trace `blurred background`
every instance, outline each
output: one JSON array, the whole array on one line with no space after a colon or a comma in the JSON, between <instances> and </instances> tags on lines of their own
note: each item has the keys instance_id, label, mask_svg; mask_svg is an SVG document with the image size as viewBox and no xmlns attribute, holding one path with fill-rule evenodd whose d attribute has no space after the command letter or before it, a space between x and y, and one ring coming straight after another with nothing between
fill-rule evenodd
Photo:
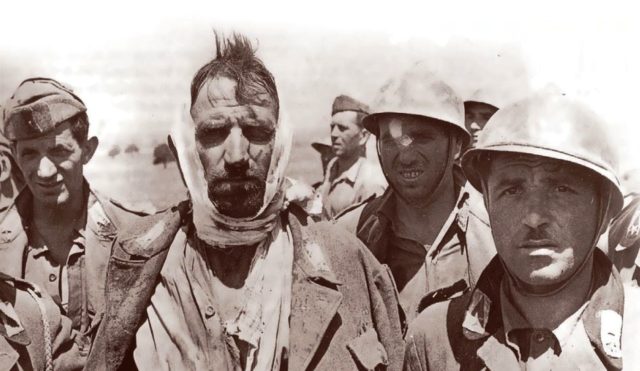
<instances>
[{"instance_id":1,"label":"blurred background","mask_svg":"<svg viewBox=\"0 0 640 371\"><path fill-rule=\"evenodd\" d=\"M163 147L172 124L188 119L189 82L197 69L215 55L213 29L229 34L234 31L246 34L257 45L258 53L277 80L282 110L295 129L293 153L288 175L312 184L322 178L320 157L309 144L329 138L330 107L335 96L343 93L372 104L380 87L390 78L420 60L430 65L465 99L483 91L501 105L552 83L565 92L585 100L611 124L611 140L621 157L619 177L634 183L640 165L639 126L636 121L637 89L640 78L640 53L637 44L639 29L631 2L611 2L596 4L537 2L528 6L504 1L431 3L401 1L382 4L330 1L307 4L292 2L210 2L155 3L111 1L98 4L63 2L5 4L0 29L0 102L4 102L23 79L35 76L53 77L71 86L87 105L92 134L100 138L100 146L85 174L95 188L114 198L139 207L163 208L184 197L184 191L175 162L170 161Z\"/></svg>"}]
</instances>

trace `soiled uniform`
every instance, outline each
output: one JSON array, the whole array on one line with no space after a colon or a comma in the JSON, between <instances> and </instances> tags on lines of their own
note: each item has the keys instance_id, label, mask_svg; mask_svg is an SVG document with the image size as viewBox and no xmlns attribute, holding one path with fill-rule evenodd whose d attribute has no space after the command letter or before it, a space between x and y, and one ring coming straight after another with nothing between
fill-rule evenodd
<instances>
[{"instance_id":1,"label":"soiled uniform","mask_svg":"<svg viewBox=\"0 0 640 371\"><path fill-rule=\"evenodd\" d=\"M406 336L406 344L404 369L414 371L437 370L576 370L621 370L640 370L640 358L637 351L640 308L640 289L624 285L612 264L601 251L597 250L594 257L594 273L591 293L589 298L580 309L554 330L529 328L524 319L515 312L502 284L504 269L497 257L489 264L480 278L476 287L463 296L428 308L417 317Z\"/></svg>"},{"instance_id":2,"label":"soiled uniform","mask_svg":"<svg viewBox=\"0 0 640 371\"><path fill-rule=\"evenodd\" d=\"M104 312L104 291L106 276L106 269L112 244L118 233L119 226L125 225L146 214L132 212L92 191L85 181L86 209L86 217L75 226L75 237L66 264L59 264L53 257L31 220L33 197L29 190L25 188L10 208L3 213L0 222L0 272L32 282L48 293L61 310L62 314L70 319L75 333L74 337L80 348L82 355L86 358L91 346L91 340Z\"/></svg>"},{"instance_id":3,"label":"soiled uniform","mask_svg":"<svg viewBox=\"0 0 640 371\"><path fill-rule=\"evenodd\" d=\"M183 369L203 368L215 370L237 369L239 365L232 345L221 331L219 318L206 302L213 299L203 290L202 271L193 266L195 250L189 214L184 216L185 205L181 205L162 216L152 216L141 225L134 225L115 244L109 267L107 287L107 310L96 339L87 368L105 370L132 368L131 347L138 347L136 358L142 368L167 365L163 348L179 356L170 360ZM303 212L292 206L293 212L282 212L282 224L290 228L294 247L288 355L284 355L289 370L353 370L385 367L389 370L401 369L403 344L396 292L390 275L355 237L326 223L309 222ZM171 323L158 322L159 317L172 318ZM159 307L170 309L171 313L157 312Z\"/></svg>"},{"instance_id":4,"label":"soiled uniform","mask_svg":"<svg viewBox=\"0 0 640 371\"><path fill-rule=\"evenodd\" d=\"M72 338L70 321L65 316L61 316L57 306L46 293L41 291L33 284L0 273L0 370L11 370L15 371L28 370L78 370L82 368L82 364L78 355L79 350Z\"/></svg>"},{"instance_id":5,"label":"soiled uniform","mask_svg":"<svg viewBox=\"0 0 640 371\"><path fill-rule=\"evenodd\" d=\"M395 213L393 189L389 188L383 195L339 217L336 222L351 230L354 220L359 220L356 230L357 235L380 262L389 266L400 292L400 302L409 323L422 309L431 304L459 294L466 288L474 285L482 270L495 254L495 249L485 208L480 194L469 185L460 188L457 202L440 231L433 245L425 246L410 238L398 235L395 231L393 222ZM464 181L459 178L458 185Z\"/></svg>"}]
</instances>

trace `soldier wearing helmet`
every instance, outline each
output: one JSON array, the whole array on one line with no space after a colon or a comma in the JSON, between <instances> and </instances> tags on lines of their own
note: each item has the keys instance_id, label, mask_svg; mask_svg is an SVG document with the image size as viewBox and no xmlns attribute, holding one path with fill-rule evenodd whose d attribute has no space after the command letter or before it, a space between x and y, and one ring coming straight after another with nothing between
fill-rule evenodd
<instances>
[{"instance_id":1,"label":"soldier wearing helmet","mask_svg":"<svg viewBox=\"0 0 640 371\"><path fill-rule=\"evenodd\" d=\"M598 239L622 205L622 194L614 171L615 159L607 141L604 123L584 105L561 94L548 93L535 95L501 109L490 120L480 136L477 147L466 152L462 160L463 169L470 183L483 193L498 254L483 271L475 287L461 297L432 306L420 314L410 328L406 338L405 370L543 369L548 370L581 369L640 369L637 351L622 346L636 343L637 324L640 296L636 288L625 287L612 263L596 246Z\"/></svg>"},{"instance_id":2,"label":"soldier wearing helmet","mask_svg":"<svg viewBox=\"0 0 640 371\"><path fill-rule=\"evenodd\" d=\"M356 233L380 261L389 266L400 293L400 301L409 322L423 307L457 294L474 283L476 277L494 253L487 218L479 195L473 196L474 191L465 187L465 181L454 162L461 150L469 141L469 135L465 128L463 102L449 86L422 65L418 64L383 86L372 113L364 118L363 125L376 136L378 153L385 176L390 186L385 193L338 219L339 223L347 224L358 219Z\"/></svg>"},{"instance_id":3,"label":"soldier wearing helmet","mask_svg":"<svg viewBox=\"0 0 640 371\"><path fill-rule=\"evenodd\" d=\"M488 98L486 89L478 89L469 99L464 102L465 116L465 126L471 137L470 147L474 146L477 142L480 131L483 129L487 122L498 109L496 105L495 98L489 97Z\"/></svg>"}]
</instances>

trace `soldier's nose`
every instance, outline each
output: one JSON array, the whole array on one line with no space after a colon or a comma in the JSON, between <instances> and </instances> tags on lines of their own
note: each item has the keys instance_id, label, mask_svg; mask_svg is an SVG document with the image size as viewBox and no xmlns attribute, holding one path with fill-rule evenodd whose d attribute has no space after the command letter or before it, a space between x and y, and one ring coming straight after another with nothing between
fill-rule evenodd
<instances>
[{"instance_id":1,"label":"soldier's nose","mask_svg":"<svg viewBox=\"0 0 640 371\"><path fill-rule=\"evenodd\" d=\"M230 132L225 143L225 162L231 164L246 161L248 160L248 140L243 136L241 128L237 127L233 127Z\"/></svg>"},{"instance_id":2,"label":"soldier's nose","mask_svg":"<svg viewBox=\"0 0 640 371\"><path fill-rule=\"evenodd\" d=\"M56 166L48 157L44 156L40 159L40 161L38 166L37 175L38 177L43 178L50 178L54 176L57 172L57 170Z\"/></svg>"}]
</instances>

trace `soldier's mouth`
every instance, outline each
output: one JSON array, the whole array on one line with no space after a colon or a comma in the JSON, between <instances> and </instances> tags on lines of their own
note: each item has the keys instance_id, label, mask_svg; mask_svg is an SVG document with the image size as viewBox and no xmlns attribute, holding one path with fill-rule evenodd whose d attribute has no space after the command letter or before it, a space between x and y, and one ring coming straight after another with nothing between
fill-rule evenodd
<instances>
[{"instance_id":1,"label":"soldier's mouth","mask_svg":"<svg viewBox=\"0 0 640 371\"><path fill-rule=\"evenodd\" d=\"M400 174L403 178L411 180L414 179L418 178L421 174L422 176L423 171L417 170L402 170L401 169Z\"/></svg>"}]
</instances>

